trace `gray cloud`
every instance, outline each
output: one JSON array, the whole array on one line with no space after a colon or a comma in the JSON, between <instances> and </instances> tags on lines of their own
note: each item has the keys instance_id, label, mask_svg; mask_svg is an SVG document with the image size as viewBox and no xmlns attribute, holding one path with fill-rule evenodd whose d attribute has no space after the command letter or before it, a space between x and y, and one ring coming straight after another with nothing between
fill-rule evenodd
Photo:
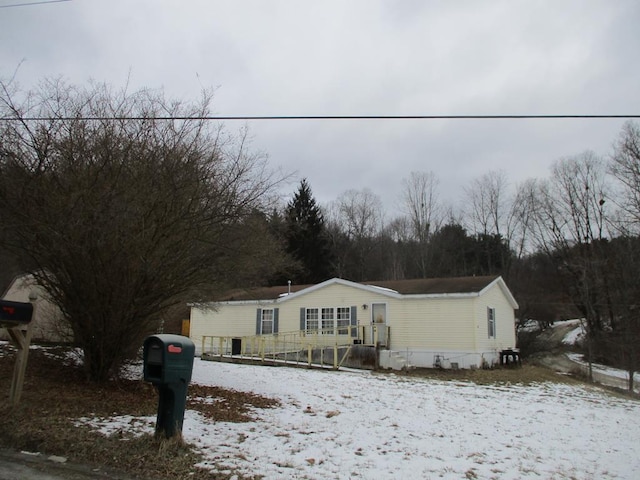
<instances>
[{"instance_id":1,"label":"gray cloud","mask_svg":"<svg viewBox=\"0 0 640 480\"><path fill-rule=\"evenodd\" d=\"M0 10L0 75L7 78L24 58L17 79L26 86L44 77L61 75L78 84L92 78L121 86L130 76L130 88L163 87L172 97L195 98L202 87L218 87L214 109L220 115L591 114L640 114L640 65L638 61L640 6L635 0L571 0L558 3L516 0L443 2L364 0L311 2L296 0L184 0L76 0L65 3ZM373 190L393 211L403 178L416 170L433 170L441 181L442 197L454 202L465 184L489 170L504 170L513 184L532 176L545 177L553 160L587 150L606 155L623 122L618 120L415 121L375 121L249 122L256 148L268 152L273 164L308 178L319 201L328 203L348 188Z\"/></svg>"}]
</instances>

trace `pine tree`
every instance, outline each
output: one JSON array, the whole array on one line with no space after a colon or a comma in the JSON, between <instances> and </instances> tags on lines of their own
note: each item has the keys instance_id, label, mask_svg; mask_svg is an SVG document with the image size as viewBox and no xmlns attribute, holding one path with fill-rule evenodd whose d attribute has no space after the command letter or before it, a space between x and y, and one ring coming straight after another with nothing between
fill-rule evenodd
<instances>
[{"instance_id":1,"label":"pine tree","mask_svg":"<svg viewBox=\"0 0 640 480\"><path fill-rule=\"evenodd\" d=\"M323 214L312 195L311 189L307 181L303 179L298 190L286 207L286 230L287 252L303 265L304 271L299 274L298 278L292 279L295 283L318 283L331 277L331 257Z\"/></svg>"}]
</instances>

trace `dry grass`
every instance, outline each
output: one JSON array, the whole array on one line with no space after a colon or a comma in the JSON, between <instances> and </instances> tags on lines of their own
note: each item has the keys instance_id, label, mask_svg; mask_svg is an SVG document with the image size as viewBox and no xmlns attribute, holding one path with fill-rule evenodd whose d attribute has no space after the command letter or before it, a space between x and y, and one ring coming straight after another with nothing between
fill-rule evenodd
<instances>
[{"instance_id":1,"label":"dry grass","mask_svg":"<svg viewBox=\"0 0 640 480\"><path fill-rule=\"evenodd\" d=\"M100 385L87 382L78 368L63 361L64 349L43 350L35 349L30 352L22 398L19 407L9 407L9 387L13 373L14 351L4 343L0 345L0 446L15 449L63 456L74 462L116 469L136 478L161 478L222 479L230 478L231 474L217 474L193 467L199 460L199 456L190 446L179 441L155 440L152 435L137 437L122 435L103 436L87 426L74 426L75 420L81 417L107 417L115 415L156 416L157 394L151 385L143 381L119 380ZM213 421L242 422L252 421L251 408L268 408L277 405L277 401L256 395L217 388L192 385L189 389L188 408L199 411ZM203 402L204 398L214 398L216 402Z\"/></svg>"},{"instance_id":2,"label":"dry grass","mask_svg":"<svg viewBox=\"0 0 640 480\"><path fill-rule=\"evenodd\" d=\"M556 372L550 369L525 363L522 367L506 367L487 369L461 369L457 370L447 369L431 369L419 368L399 373L399 375L414 376L429 378L446 381L457 381L472 382L480 385L495 384L514 384L529 385L542 382L571 383L581 383L580 380L563 375L560 375Z\"/></svg>"}]
</instances>

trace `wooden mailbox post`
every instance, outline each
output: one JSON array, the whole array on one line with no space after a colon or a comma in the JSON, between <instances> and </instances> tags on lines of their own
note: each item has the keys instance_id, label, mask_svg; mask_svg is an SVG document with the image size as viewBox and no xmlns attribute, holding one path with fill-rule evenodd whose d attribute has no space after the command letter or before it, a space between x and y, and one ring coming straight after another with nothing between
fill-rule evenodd
<instances>
[{"instance_id":1,"label":"wooden mailbox post","mask_svg":"<svg viewBox=\"0 0 640 480\"><path fill-rule=\"evenodd\" d=\"M4 300L0 300L0 327L7 329L12 343L16 347L17 351L16 361L10 391L10 401L11 405L17 405L20 399L25 375L32 332L31 323L34 308L32 303L16 302Z\"/></svg>"}]
</instances>

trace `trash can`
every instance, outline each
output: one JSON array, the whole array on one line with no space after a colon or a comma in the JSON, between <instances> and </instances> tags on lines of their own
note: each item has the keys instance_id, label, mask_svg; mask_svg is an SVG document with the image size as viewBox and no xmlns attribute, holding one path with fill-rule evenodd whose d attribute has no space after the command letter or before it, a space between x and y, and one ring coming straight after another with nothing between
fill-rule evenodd
<instances>
[{"instance_id":1,"label":"trash can","mask_svg":"<svg viewBox=\"0 0 640 480\"><path fill-rule=\"evenodd\" d=\"M170 438L182 431L188 384L191 380L195 350L195 344L188 338L183 336L167 334L160 334L147 337L144 342L143 349L143 370L144 380L152 383L158 389L159 399L155 435Z\"/></svg>"}]
</instances>

